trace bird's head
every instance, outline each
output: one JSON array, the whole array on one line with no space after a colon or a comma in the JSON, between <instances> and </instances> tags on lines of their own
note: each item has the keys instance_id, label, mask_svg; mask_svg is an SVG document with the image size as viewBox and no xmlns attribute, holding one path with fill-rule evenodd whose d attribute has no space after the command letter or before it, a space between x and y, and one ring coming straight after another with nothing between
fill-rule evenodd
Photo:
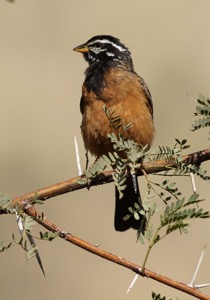
<instances>
[{"instance_id":1,"label":"bird's head","mask_svg":"<svg viewBox=\"0 0 210 300\"><path fill-rule=\"evenodd\" d=\"M88 40L87 42L76 47L72 50L82 53L85 59L89 64L89 65L107 62L119 64L125 64L130 65L131 69L133 68L133 64L130 52L126 46L125 45L121 43L119 39L110 35L97 35Z\"/></svg>"}]
</instances>

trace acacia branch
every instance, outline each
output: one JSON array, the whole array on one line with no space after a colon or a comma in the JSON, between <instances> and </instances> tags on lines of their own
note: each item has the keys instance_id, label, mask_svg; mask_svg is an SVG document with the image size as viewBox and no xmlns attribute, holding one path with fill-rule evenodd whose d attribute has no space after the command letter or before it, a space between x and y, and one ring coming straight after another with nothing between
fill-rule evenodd
<instances>
[{"instance_id":1,"label":"acacia branch","mask_svg":"<svg viewBox=\"0 0 210 300\"><path fill-rule=\"evenodd\" d=\"M141 266L138 265L116 255L110 253L79 238L68 233L36 211L35 207L33 205L33 201L37 198L43 201L59 195L71 192L80 189L89 187L90 184L86 182L82 184L77 182L80 179L85 177L79 176L51 186L37 190L38 191L25 194L12 200L14 206L18 205L20 207L30 216L41 225L52 232L57 232L60 237L73 244L103 258L127 268L140 275L145 276L186 293L203 300L210 300L210 297L196 289L156 273L147 269L144 269L144 274L141 273ZM165 160L158 160L160 161L149 162L144 164L143 167L147 174L155 173L168 170L170 168L176 168L177 166L176 162L169 162ZM182 162L187 165L190 164L199 165L205 161L210 160L210 149L204 150L189 154L182 157ZM112 175L113 171L107 171L102 173L91 181L91 186L112 182ZM138 172L138 176L142 175L141 169ZM0 213L4 213L6 212L0 209Z\"/></svg>"},{"instance_id":2,"label":"acacia branch","mask_svg":"<svg viewBox=\"0 0 210 300\"><path fill-rule=\"evenodd\" d=\"M44 188L39 189L35 192L31 192L15 198L13 200L14 205L16 204L25 206L30 203L33 202L35 197L39 199L44 201L51 198L56 196L92 186L94 186L109 183L113 181L112 176L113 171L105 171L95 178L90 182L79 183L77 182L81 179L85 177L79 176ZM169 162L165 160L160 160L158 161L150 162L143 164L142 168L144 169L147 174L155 173L163 171L169 170L169 168L176 168L177 166L176 162ZM206 149L200 151L189 154L182 157L182 162L187 165L191 164L195 165L199 165L205 161L210 160L210 149ZM140 169L137 175L139 176L144 175ZM0 214L5 212L0 210Z\"/></svg>"},{"instance_id":3,"label":"acacia branch","mask_svg":"<svg viewBox=\"0 0 210 300\"><path fill-rule=\"evenodd\" d=\"M84 177L84 175L73 178L67 180L44 188L39 189L35 192L31 192L14 198L12 201L14 205L18 205L26 207L28 203L29 204L34 201L35 198L44 201L53 197L85 188L89 188L91 186L95 186L112 182L113 181L112 176L113 171L105 171L95 178L90 182L78 183L78 181ZM176 168L177 166L176 162L169 162L165 160L161 160L157 161L144 163L142 167L147 174L155 173L169 170L169 168ZM199 165L203 162L210 160L210 149L207 149L199 151L183 156L181 161L187 165L191 164L195 165ZM138 170L138 176L142 176L143 174L141 170ZM0 214L4 214L7 213L3 210L0 210Z\"/></svg>"},{"instance_id":4,"label":"acacia branch","mask_svg":"<svg viewBox=\"0 0 210 300\"><path fill-rule=\"evenodd\" d=\"M135 263L129 261L123 258L108 252L98 247L71 234L66 232L36 211L35 207L31 206L24 210L29 215L41 225L47 229L52 232L57 232L60 237L69 242L85 250L102 258L122 266L142 276L145 276L161 283L164 284L200 299L205 300L210 300L210 297L198 290L180 282L171 279L162 275L156 273L144 267L144 274L141 273L141 266Z\"/></svg>"}]
</instances>

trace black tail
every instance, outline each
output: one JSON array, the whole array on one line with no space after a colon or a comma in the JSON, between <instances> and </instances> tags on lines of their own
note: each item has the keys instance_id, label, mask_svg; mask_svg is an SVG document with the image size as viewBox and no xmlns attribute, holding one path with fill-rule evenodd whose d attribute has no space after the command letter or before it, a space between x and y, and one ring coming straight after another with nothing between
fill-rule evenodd
<instances>
[{"instance_id":1,"label":"black tail","mask_svg":"<svg viewBox=\"0 0 210 300\"><path fill-rule=\"evenodd\" d=\"M127 209L130 207L134 208L135 210L134 203L138 203L142 208L142 205L140 193L137 178L135 174L133 175L130 174L126 182L127 187L126 188L123 192L123 196L120 200L119 197L119 193L117 189L118 188L115 188L116 192L115 199L115 212L114 225L116 230L119 231L125 231L131 228L135 229L136 230L140 230L140 232L144 232L145 231L146 221L146 217L143 215L139 215L139 220L135 219L133 215L129 218L125 220L124 221L124 217L132 213Z\"/></svg>"}]
</instances>

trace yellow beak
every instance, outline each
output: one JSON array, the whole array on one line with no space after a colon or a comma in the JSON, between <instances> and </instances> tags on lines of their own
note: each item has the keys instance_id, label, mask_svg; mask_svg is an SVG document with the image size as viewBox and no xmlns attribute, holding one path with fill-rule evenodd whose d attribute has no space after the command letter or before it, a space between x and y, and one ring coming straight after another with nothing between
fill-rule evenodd
<instances>
[{"instance_id":1,"label":"yellow beak","mask_svg":"<svg viewBox=\"0 0 210 300\"><path fill-rule=\"evenodd\" d=\"M82 53L89 52L89 48L85 45L83 43L82 45L76 47L72 50Z\"/></svg>"}]
</instances>

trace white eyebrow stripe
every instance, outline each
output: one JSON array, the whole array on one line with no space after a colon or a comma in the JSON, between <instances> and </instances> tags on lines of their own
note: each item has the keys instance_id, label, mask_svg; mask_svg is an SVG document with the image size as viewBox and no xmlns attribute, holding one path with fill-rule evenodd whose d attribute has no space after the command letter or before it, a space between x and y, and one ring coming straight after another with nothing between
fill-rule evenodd
<instances>
[{"instance_id":1,"label":"white eyebrow stripe","mask_svg":"<svg viewBox=\"0 0 210 300\"><path fill-rule=\"evenodd\" d=\"M99 39L97 40L96 40L92 42L89 44L87 45L94 45L94 43L99 43L97 42L102 43L106 43L110 44L114 47L118 49L119 51L123 52L127 50L127 49L124 48L119 45L116 44L109 40L105 39L101 39L101 40Z\"/></svg>"}]
</instances>

